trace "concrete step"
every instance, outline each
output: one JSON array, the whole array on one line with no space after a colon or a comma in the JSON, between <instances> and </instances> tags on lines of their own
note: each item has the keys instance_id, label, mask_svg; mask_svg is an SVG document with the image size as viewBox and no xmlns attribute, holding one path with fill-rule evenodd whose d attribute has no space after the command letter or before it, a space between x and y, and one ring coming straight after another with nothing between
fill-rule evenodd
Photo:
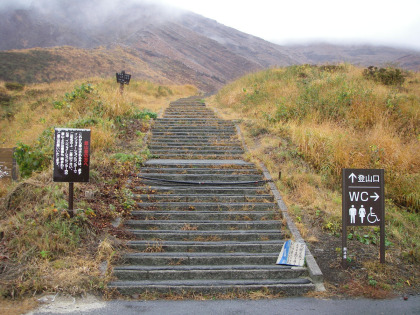
<instances>
[{"instance_id":1,"label":"concrete step","mask_svg":"<svg viewBox=\"0 0 420 315\"><path fill-rule=\"evenodd\" d=\"M108 284L108 289L116 289L120 294L129 295L140 294L146 292L181 294L190 293L213 294L219 293L220 294L247 292L262 290L273 294L282 293L286 295L302 295L315 289L314 285L309 279L301 278L294 278L292 279L260 280L262 279L242 280L186 280L180 281L176 280L170 281L121 281Z\"/></svg>"},{"instance_id":2,"label":"concrete step","mask_svg":"<svg viewBox=\"0 0 420 315\"><path fill-rule=\"evenodd\" d=\"M228 241L210 242L212 241L205 242L193 241L195 242L181 241L160 241L138 240L136 241L129 241L126 245L130 248L140 252L224 252L229 253L236 252L265 253L280 252L284 242L276 240L272 241L258 241L240 242Z\"/></svg>"},{"instance_id":3,"label":"concrete step","mask_svg":"<svg viewBox=\"0 0 420 315\"><path fill-rule=\"evenodd\" d=\"M179 181L199 181L201 182L206 181L210 181L231 182L233 186L237 182L252 182L264 180L264 178L262 174L257 175L253 174L246 174L242 175L242 174L235 175L227 174L229 175L221 174L182 174L150 173L145 174L141 173L136 175L139 177L145 176L144 177L164 179Z\"/></svg>"},{"instance_id":4,"label":"concrete step","mask_svg":"<svg viewBox=\"0 0 420 315\"><path fill-rule=\"evenodd\" d=\"M247 202L239 203L241 202L233 203L205 202L161 202L157 203L151 202L136 202L136 209L162 210L166 210L170 211L175 210L189 210L194 211L211 210L226 211L233 210L231 211L240 210L244 211L261 210L273 210L278 209L277 203L267 202Z\"/></svg>"},{"instance_id":5,"label":"concrete step","mask_svg":"<svg viewBox=\"0 0 420 315\"><path fill-rule=\"evenodd\" d=\"M199 150L178 148L179 149L174 149L170 148L166 149L149 149L152 154L160 155L168 153L171 154L198 154L214 155L225 154L236 154L240 155L244 153L244 151L240 149L239 150L235 149L223 149L219 150L208 146Z\"/></svg>"},{"instance_id":6,"label":"concrete step","mask_svg":"<svg viewBox=\"0 0 420 315\"><path fill-rule=\"evenodd\" d=\"M307 276L306 268L295 268L283 266L269 265L228 265L214 266L210 265L198 266L172 266L168 267L162 266L149 266L145 268L145 266L134 265L132 266L121 266L113 270L120 280L138 281L143 280L192 280L196 279L207 280L224 280L247 279L259 279L263 280L270 279L288 279Z\"/></svg>"},{"instance_id":7,"label":"concrete step","mask_svg":"<svg viewBox=\"0 0 420 315\"><path fill-rule=\"evenodd\" d=\"M233 253L207 252L191 252L176 253L159 252L157 253L128 253L123 256L124 261L128 264L133 264L153 266L189 265L257 265L259 264L264 265L275 264L278 257L279 253L259 253L237 252Z\"/></svg>"},{"instance_id":8,"label":"concrete step","mask_svg":"<svg viewBox=\"0 0 420 315\"><path fill-rule=\"evenodd\" d=\"M151 134L151 142L157 141L167 140L171 140L175 142L190 142L191 140L212 141L225 141L227 140L238 141L237 134L228 134L224 133L214 134L189 134L183 135L177 134L179 135L173 134L166 134L160 133L162 134Z\"/></svg>"},{"instance_id":9,"label":"concrete step","mask_svg":"<svg viewBox=\"0 0 420 315\"><path fill-rule=\"evenodd\" d=\"M157 173L162 172L169 174L181 174L179 173L187 174L185 173L192 174L250 174L261 174L261 172L255 169L243 168L214 168L184 167L141 167L141 174Z\"/></svg>"},{"instance_id":10,"label":"concrete step","mask_svg":"<svg viewBox=\"0 0 420 315\"><path fill-rule=\"evenodd\" d=\"M173 167L186 168L199 167L230 168L234 169L235 168L251 168L251 169L255 168L253 163L246 162L242 160L196 160L192 161L184 160L174 160L156 159L152 159L145 162L145 166L166 167Z\"/></svg>"},{"instance_id":11,"label":"concrete step","mask_svg":"<svg viewBox=\"0 0 420 315\"><path fill-rule=\"evenodd\" d=\"M231 132L235 132L236 130L235 126L231 125L195 125L191 124L179 125L155 124L152 131L201 131L218 132L222 132L226 131Z\"/></svg>"},{"instance_id":12,"label":"concrete step","mask_svg":"<svg viewBox=\"0 0 420 315\"><path fill-rule=\"evenodd\" d=\"M167 202L225 202L270 202L274 201L274 197L271 195L243 196L243 195L236 196L215 194L211 195L197 194L187 194L183 195L179 194L178 195L172 194L173 195L161 194L135 194L133 199L137 200L141 200L143 202L158 202L162 201Z\"/></svg>"},{"instance_id":13,"label":"concrete step","mask_svg":"<svg viewBox=\"0 0 420 315\"><path fill-rule=\"evenodd\" d=\"M154 229L159 230L172 230L176 231L181 230L189 230L193 229L199 231L222 230L251 230L255 229L264 230L262 229L273 230L277 229L280 230L282 225L280 221L264 220L266 221L237 221L207 220L127 220L124 224L130 229L139 229L150 230Z\"/></svg>"},{"instance_id":14,"label":"concrete step","mask_svg":"<svg viewBox=\"0 0 420 315\"><path fill-rule=\"evenodd\" d=\"M133 219L144 220L214 220L234 220L238 221L242 220L246 221L255 220L280 220L281 216L279 211L252 211L250 212L242 211L172 211L132 211L131 215Z\"/></svg>"},{"instance_id":15,"label":"concrete step","mask_svg":"<svg viewBox=\"0 0 420 315\"><path fill-rule=\"evenodd\" d=\"M160 240L183 241L239 241L243 242L252 241L278 240L282 240L282 232L278 230L236 230L220 231L214 230L208 231L186 230L172 231L174 230L144 230L134 229L132 230L128 230L136 239L143 240Z\"/></svg>"},{"instance_id":16,"label":"concrete step","mask_svg":"<svg viewBox=\"0 0 420 315\"><path fill-rule=\"evenodd\" d=\"M194 145L184 145L184 146L168 144L161 144L157 143L157 144L148 146L149 150L154 151L164 150L167 151L173 151L177 152L182 151L209 151L207 150L218 152L218 151L235 152L239 152L243 153L244 152L241 146L237 145L229 145L221 146L214 144L203 144L197 143Z\"/></svg>"},{"instance_id":17,"label":"concrete step","mask_svg":"<svg viewBox=\"0 0 420 315\"><path fill-rule=\"evenodd\" d=\"M236 132L232 131L215 131L211 132L201 131L191 131L185 130L183 131L152 131L151 135L152 135L153 139L156 136L163 136L165 137L170 136L174 136L180 139L183 137L197 137L195 138L204 137L208 138L212 137L216 138L217 137L231 137L236 136Z\"/></svg>"},{"instance_id":18,"label":"concrete step","mask_svg":"<svg viewBox=\"0 0 420 315\"><path fill-rule=\"evenodd\" d=\"M144 194L153 194L159 192L167 194L178 194L182 193L197 194L208 194L231 195L238 195L251 198L258 195L267 193L268 191L267 187L257 187L238 185L234 187L222 186L210 186L202 185L202 187L180 185L178 186L163 186L152 185L148 186L135 186L130 188L137 192Z\"/></svg>"},{"instance_id":19,"label":"concrete step","mask_svg":"<svg viewBox=\"0 0 420 315\"><path fill-rule=\"evenodd\" d=\"M243 155L239 154L221 154L223 153L215 154L191 154L193 153L185 154L171 154L167 153L167 154L162 153L160 154L153 154L151 155L155 158L170 159L183 159L188 160L195 159L199 160L206 159L241 159Z\"/></svg>"},{"instance_id":20,"label":"concrete step","mask_svg":"<svg viewBox=\"0 0 420 315\"><path fill-rule=\"evenodd\" d=\"M166 147L186 147L184 148L193 147L200 147L204 145L208 145L217 146L223 148L227 147L234 146L242 148L240 142L237 140L228 140L218 141L220 140L212 141L186 141L182 142L180 141L176 142L169 139L164 139L160 141L154 141L147 147L152 148L159 146Z\"/></svg>"}]
</instances>

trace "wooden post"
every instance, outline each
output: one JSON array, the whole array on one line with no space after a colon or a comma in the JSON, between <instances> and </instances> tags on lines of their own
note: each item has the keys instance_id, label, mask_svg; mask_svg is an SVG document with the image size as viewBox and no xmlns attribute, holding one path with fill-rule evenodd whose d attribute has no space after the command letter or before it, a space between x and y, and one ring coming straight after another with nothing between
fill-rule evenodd
<instances>
[{"instance_id":1,"label":"wooden post","mask_svg":"<svg viewBox=\"0 0 420 315\"><path fill-rule=\"evenodd\" d=\"M74 217L74 209L73 205L74 195L74 184L73 182L69 182L69 194L68 205L69 203L68 209L69 207L68 211L69 215L71 218Z\"/></svg>"}]
</instances>

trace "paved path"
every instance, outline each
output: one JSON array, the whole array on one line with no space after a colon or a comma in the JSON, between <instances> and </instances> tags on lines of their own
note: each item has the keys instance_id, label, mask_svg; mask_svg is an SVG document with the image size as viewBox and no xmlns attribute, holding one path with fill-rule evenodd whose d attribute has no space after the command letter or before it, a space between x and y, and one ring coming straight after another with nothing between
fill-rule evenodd
<instances>
[{"instance_id":1,"label":"paved path","mask_svg":"<svg viewBox=\"0 0 420 315\"><path fill-rule=\"evenodd\" d=\"M41 306L38 310L28 313L28 315L61 314L112 315L116 314L123 315L140 314L144 315L153 314L169 314L173 315L184 314L204 315L209 314L280 314L288 315L323 314L399 314L420 314L420 295L410 296L406 302L401 298L389 300L375 300L363 299L347 300L304 298L290 298L267 300L223 300L201 301L111 301L105 302L92 297L74 300L73 298L57 297L55 302Z\"/></svg>"}]
</instances>

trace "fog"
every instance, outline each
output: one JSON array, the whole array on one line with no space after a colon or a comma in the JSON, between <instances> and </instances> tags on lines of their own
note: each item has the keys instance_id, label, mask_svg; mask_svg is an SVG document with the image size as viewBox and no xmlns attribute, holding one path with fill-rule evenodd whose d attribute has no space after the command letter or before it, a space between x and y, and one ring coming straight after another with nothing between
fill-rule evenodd
<instances>
[{"instance_id":1,"label":"fog","mask_svg":"<svg viewBox=\"0 0 420 315\"><path fill-rule=\"evenodd\" d=\"M59 21L62 23L71 23L73 26L78 25L82 28L92 27L101 25L108 19L115 19L124 15L124 23L129 23L130 18L138 21L141 17L145 22L156 23L160 21L177 18L186 11L184 10L169 6L164 6L151 0L1 0L0 5L0 9L5 10L28 9L32 10L44 16L51 20ZM143 4L148 6L147 14L144 9Z\"/></svg>"},{"instance_id":2,"label":"fog","mask_svg":"<svg viewBox=\"0 0 420 315\"><path fill-rule=\"evenodd\" d=\"M141 20L145 23L157 23L162 20L176 19L187 10L194 12L246 33L280 44L302 44L316 42L325 42L337 44L359 44L382 45L420 49L420 0L401 0L397 1L383 0L354 0L350 2L331 0L298 0L294 1L250 0L213 0L209 1L185 0L31 0L1 0L0 9L35 9L49 18L68 23L78 24L82 28L99 26L103 21L113 17L113 21L124 12L124 19ZM144 3L155 6L146 16L141 8Z\"/></svg>"}]
</instances>

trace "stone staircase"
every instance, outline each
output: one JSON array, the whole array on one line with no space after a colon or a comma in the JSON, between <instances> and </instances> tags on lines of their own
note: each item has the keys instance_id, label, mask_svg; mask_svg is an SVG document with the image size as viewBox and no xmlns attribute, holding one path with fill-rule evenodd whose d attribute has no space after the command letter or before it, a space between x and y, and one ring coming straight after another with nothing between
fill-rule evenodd
<instances>
[{"instance_id":1,"label":"stone staircase","mask_svg":"<svg viewBox=\"0 0 420 315\"><path fill-rule=\"evenodd\" d=\"M221 293L243 291L268 290L273 293L300 295L315 289L307 268L274 265L283 244L282 215L261 171L252 164L242 160L243 151L233 123L216 118L213 112L197 99L191 98L172 102L162 118L157 120L152 131L149 148L156 159L149 160L132 183L132 190L137 203L131 219L125 222L126 227L136 238L128 242L129 250L124 255L124 265L114 267L114 274L118 280L109 284L109 288L115 288L122 294L132 295L147 292L170 293Z\"/></svg>"}]
</instances>

